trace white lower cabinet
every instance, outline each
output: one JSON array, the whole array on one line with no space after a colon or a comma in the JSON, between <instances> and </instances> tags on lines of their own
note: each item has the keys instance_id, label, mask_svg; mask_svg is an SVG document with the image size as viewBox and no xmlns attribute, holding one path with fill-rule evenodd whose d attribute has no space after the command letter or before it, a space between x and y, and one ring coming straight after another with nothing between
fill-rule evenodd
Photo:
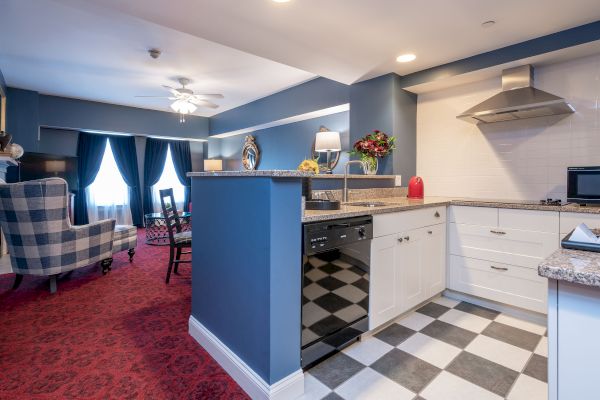
<instances>
[{"instance_id":1,"label":"white lower cabinet","mask_svg":"<svg viewBox=\"0 0 600 400\"><path fill-rule=\"evenodd\" d=\"M370 304L369 321L369 328L373 329L394 318L445 289L446 273L445 259L446 237L445 223L443 223L374 238L371 245Z\"/></svg>"}]
</instances>

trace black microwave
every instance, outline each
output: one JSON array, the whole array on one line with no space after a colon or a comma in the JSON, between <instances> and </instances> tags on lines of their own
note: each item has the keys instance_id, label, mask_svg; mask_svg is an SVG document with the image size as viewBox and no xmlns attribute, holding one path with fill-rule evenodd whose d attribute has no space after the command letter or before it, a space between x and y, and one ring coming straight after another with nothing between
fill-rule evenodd
<instances>
[{"instance_id":1,"label":"black microwave","mask_svg":"<svg viewBox=\"0 0 600 400\"><path fill-rule=\"evenodd\" d=\"M568 167L567 174L567 201L571 203L586 204L600 204L600 166L590 166L586 167Z\"/></svg>"}]
</instances>

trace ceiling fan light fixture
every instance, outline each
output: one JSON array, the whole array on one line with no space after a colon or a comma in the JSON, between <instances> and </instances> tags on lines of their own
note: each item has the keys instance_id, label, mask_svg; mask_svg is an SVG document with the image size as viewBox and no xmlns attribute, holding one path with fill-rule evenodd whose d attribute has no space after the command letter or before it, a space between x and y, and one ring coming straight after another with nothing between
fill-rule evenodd
<instances>
[{"instance_id":1,"label":"ceiling fan light fixture","mask_svg":"<svg viewBox=\"0 0 600 400\"><path fill-rule=\"evenodd\" d=\"M401 63L410 62L416 59L416 55L409 53L407 54L403 54L397 57L396 60L397 62Z\"/></svg>"},{"instance_id":2,"label":"ceiling fan light fixture","mask_svg":"<svg viewBox=\"0 0 600 400\"><path fill-rule=\"evenodd\" d=\"M192 113L196 111L197 107L198 106L196 106L190 102L183 100L177 100L171 104L171 107L174 111L184 115Z\"/></svg>"}]
</instances>

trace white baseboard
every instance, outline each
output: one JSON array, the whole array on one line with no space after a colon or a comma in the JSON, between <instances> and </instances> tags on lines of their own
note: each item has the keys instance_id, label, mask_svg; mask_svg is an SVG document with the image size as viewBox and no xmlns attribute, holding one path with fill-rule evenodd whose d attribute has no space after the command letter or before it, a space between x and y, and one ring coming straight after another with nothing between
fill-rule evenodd
<instances>
[{"instance_id":1,"label":"white baseboard","mask_svg":"<svg viewBox=\"0 0 600 400\"><path fill-rule=\"evenodd\" d=\"M547 319L546 315L532 311L512 306L507 304L501 303L460 292L455 291L447 288L443 293L443 295L449 298L460 301L465 301L477 305L495 310L508 315L542 325L547 325Z\"/></svg>"},{"instance_id":2,"label":"white baseboard","mask_svg":"<svg viewBox=\"0 0 600 400\"><path fill-rule=\"evenodd\" d=\"M294 399L304 394L304 375L301 369L300 369L277 382L271 385L267 383L253 370L195 318L190 315L189 322L189 333L224 369L240 386L253 400L283 400Z\"/></svg>"}]
</instances>

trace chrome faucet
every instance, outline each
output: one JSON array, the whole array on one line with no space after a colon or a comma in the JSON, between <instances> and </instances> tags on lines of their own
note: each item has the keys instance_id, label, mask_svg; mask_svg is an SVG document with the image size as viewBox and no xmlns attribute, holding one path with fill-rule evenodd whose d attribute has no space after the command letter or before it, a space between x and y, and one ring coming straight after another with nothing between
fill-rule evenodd
<instances>
[{"instance_id":1,"label":"chrome faucet","mask_svg":"<svg viewBox=\"0 0 600 400\"><path fill-rule=\"evenodd\" d=\"M347 181L348 175L349 165L354 164L360 164L364 172L365 168L365 164L363 161L359 160L350 160L345 163L344 183L343 196L343 203L347 203L348 201L348 190Z\"/></svg>"}]
</instances>

